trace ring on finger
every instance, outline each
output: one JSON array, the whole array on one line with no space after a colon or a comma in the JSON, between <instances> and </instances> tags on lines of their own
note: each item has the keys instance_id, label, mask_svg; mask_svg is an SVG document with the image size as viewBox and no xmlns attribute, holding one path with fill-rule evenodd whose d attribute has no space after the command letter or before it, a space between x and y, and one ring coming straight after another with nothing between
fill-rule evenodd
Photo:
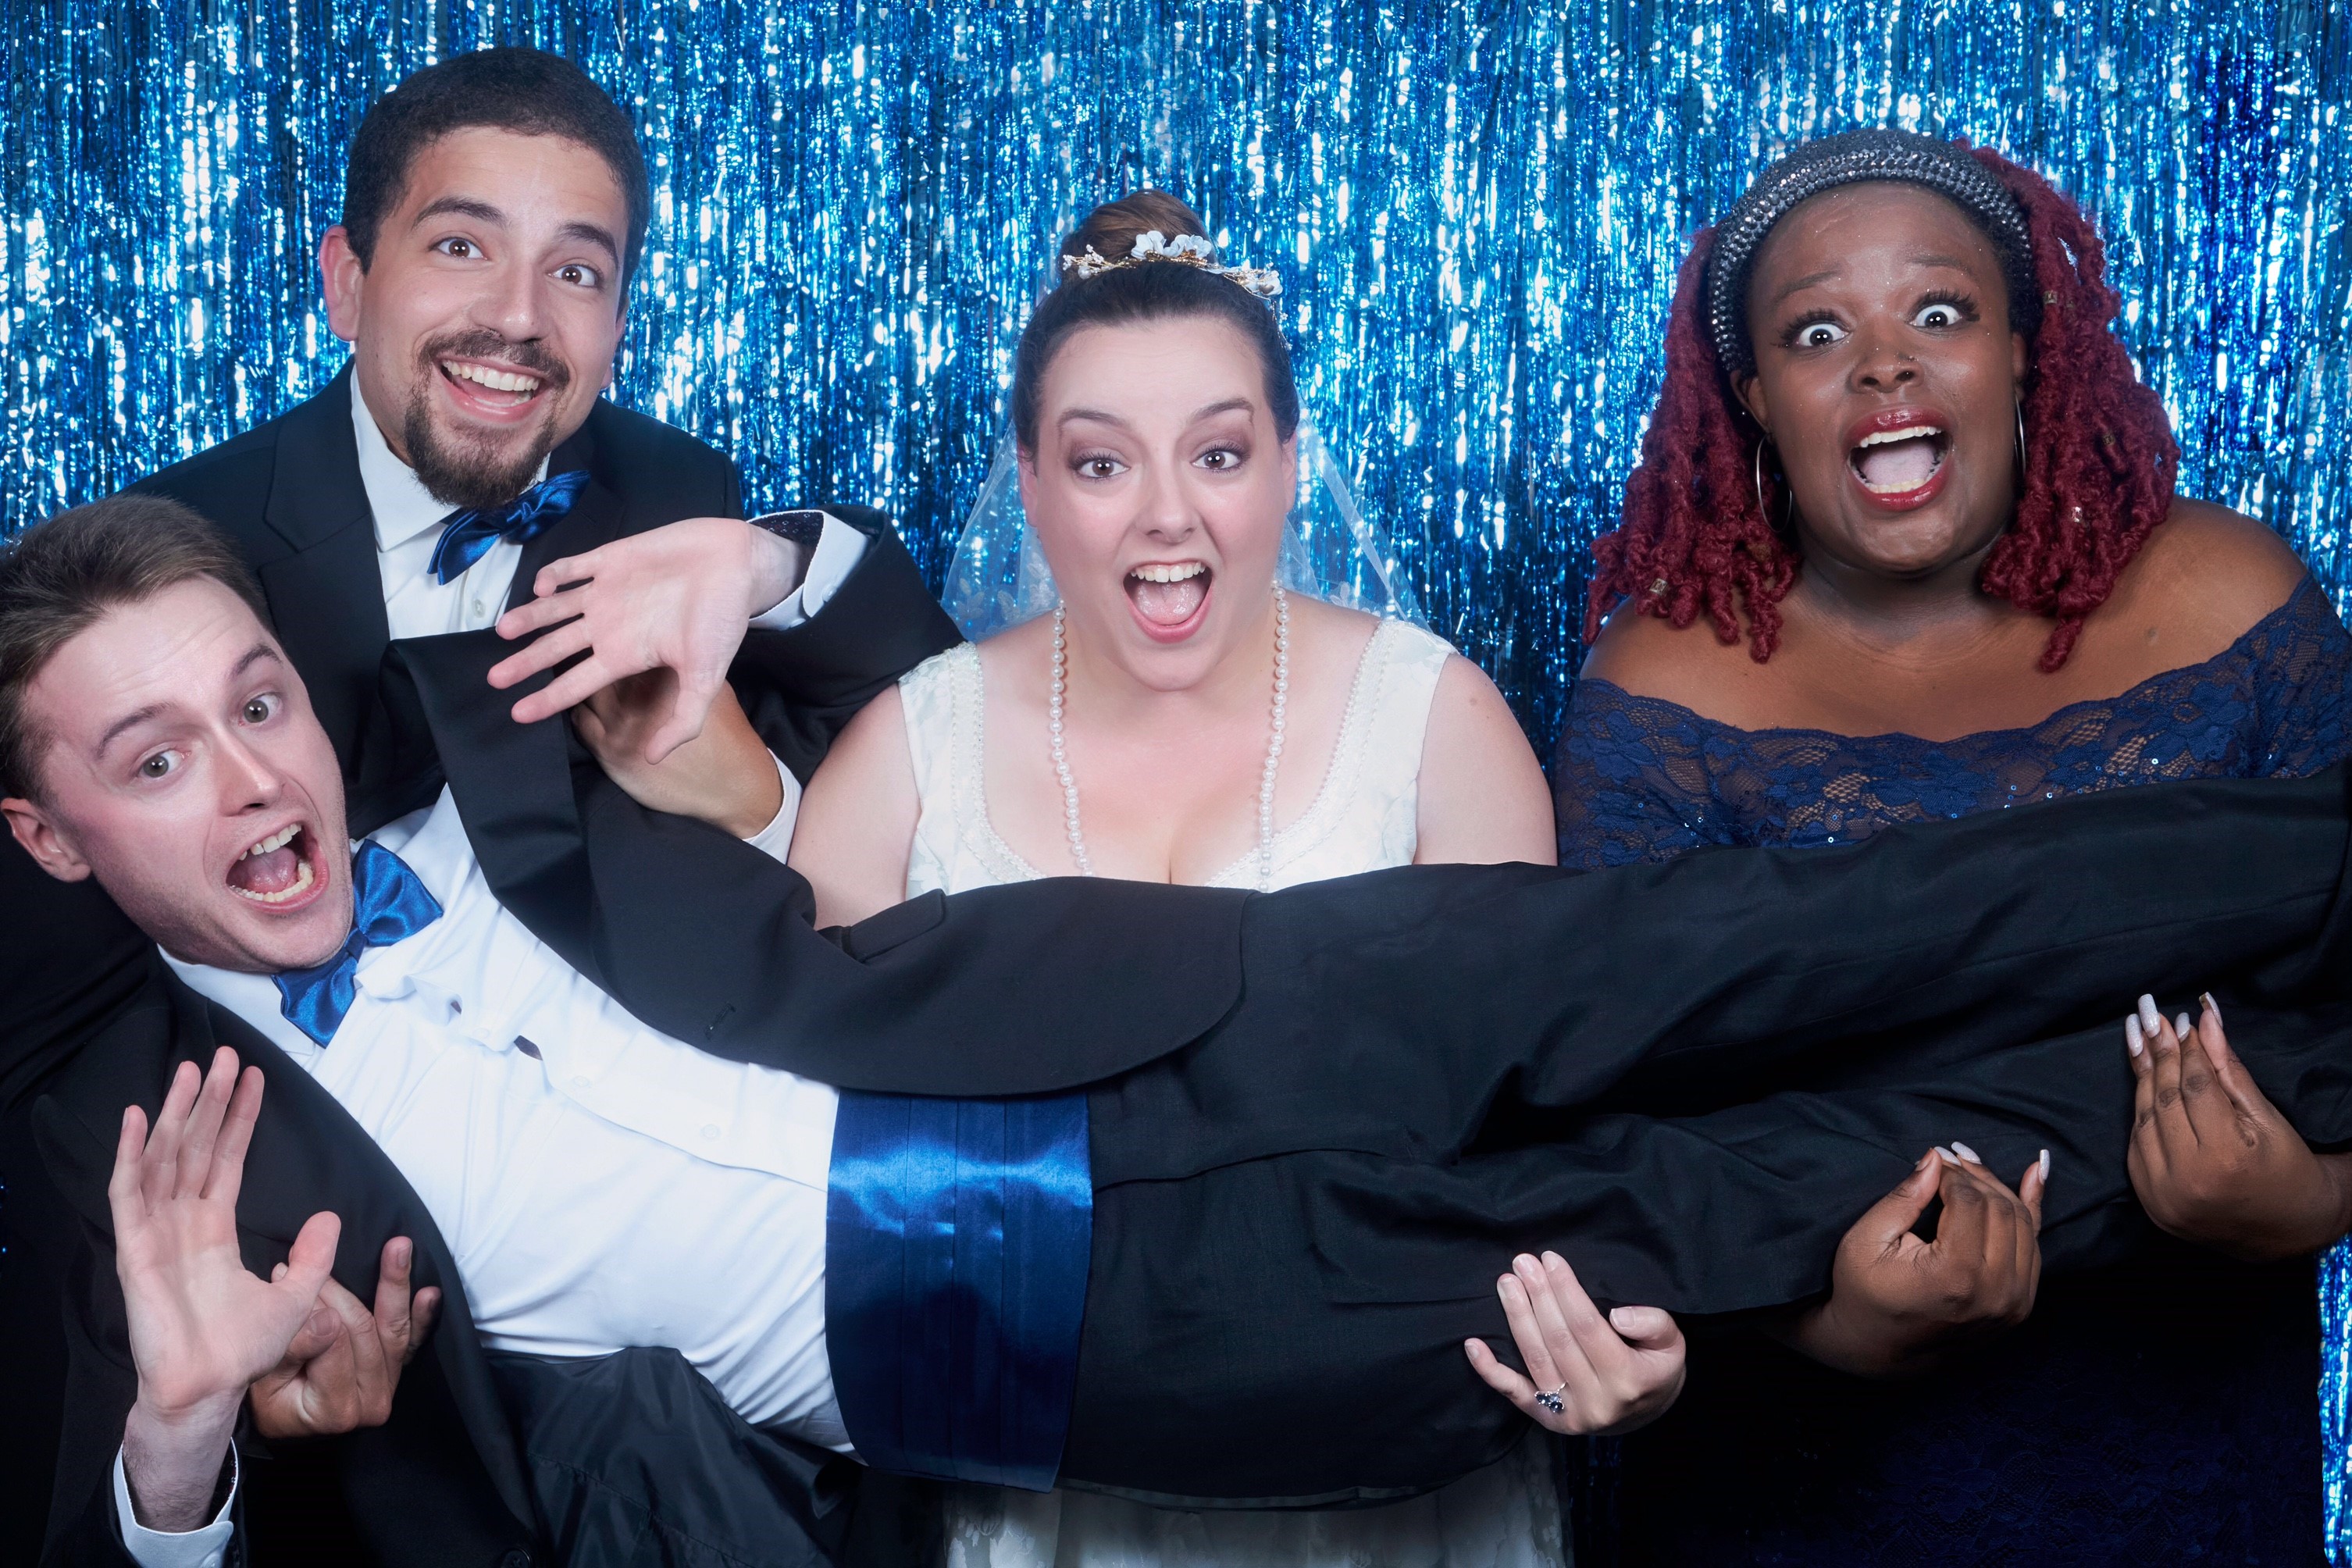
<instances>
[{"instance_id":1,"label":"ring on finger","mask_svg":"<svg viewBox=\"0 0 2352 1568\"><path fill-rule=\"evenodd\" d=\"M1557 1415L1564 1413L1563 1394L1567 1385L1565 1379L1559 1386L1551 1390L1537 1392L1534 1396L1537 1403L1548 1412Z\"/></svg>"}]
</instances>

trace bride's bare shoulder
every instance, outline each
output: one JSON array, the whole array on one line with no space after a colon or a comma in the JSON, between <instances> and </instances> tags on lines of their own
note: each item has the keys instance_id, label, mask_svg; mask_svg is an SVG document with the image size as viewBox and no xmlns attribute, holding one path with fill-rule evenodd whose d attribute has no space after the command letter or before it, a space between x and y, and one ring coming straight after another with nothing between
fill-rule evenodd
<instances>
[{"instance_id":1,"label":"bride's bare shoulder","mask_svg":"<svg viewBox=\"0 0 2352 1568\"><path fill-rule=\"evenodd\" d=\"M1053 616L1048 614L1038 616L981 640L975 646L983 676L1000 681L1012 673L1039 668L1050 658Z\"/></svg>"},{"instance_id":2,"label":"bride's bare shoulder","mask_svg":"<svg viewBox=\"0 0 2352 1568\"><path fill-rule=\"evenodd\" d=\"M1323 659L1353 662L1370 643L1381 625L1379 616L1294 593L1286 596L1289 607L1295 658L1303 653L1319 655Z\"/></svg>"}]
</instances>

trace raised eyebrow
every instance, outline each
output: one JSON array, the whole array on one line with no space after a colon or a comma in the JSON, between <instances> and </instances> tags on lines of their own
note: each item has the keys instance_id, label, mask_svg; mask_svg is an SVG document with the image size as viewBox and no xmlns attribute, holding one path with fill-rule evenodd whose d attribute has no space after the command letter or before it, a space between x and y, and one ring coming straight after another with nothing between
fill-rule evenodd
<instances>
[{"instance_id":1,"label":"raised eyebrow","mask_svg":"<svg viewBox=\"0 0 2352 1568\"><path fill-rule=\"evenodd\" d=\"M102 735L96 749L97 755L103 756L123 734L153 720L165 710L165 704L152 702L116 721ZM260 642L248 648L229 670L229 679L233 680L242 676L256 664L266 660L282 662L282 654L272 643Z\"/></svg>"},{"instance_id":2,"label":"raised eyebrow","mask_svg":"<svg viewBox=\"0 0 2352 1568\"><path fill-rule=\"evenodd\" d=\"M1125 429L1132 429L1131 425L1122 417L1108 411L1082 407L1066 410L1058 417L1057 425L1082 420L1105 423ZM1235 396L1205 405L1192 413L1188 419L1188 424L1195 424L1220 414L1239 410L1247 411L1253 406L1248 397Z\"/></svg>"},{"instance_id":3,"label":"raised eyebrow","mask_svg":"<svg viewBox=\"0 0 2352 1568\"><path fill-rule=\"evenodd\" d=\"M604 250L614 265L617 266L622 258L619 247L614 237L600 226L582 221L574 221L562 225L558 237L595 246Z\"/></svg>"},{"instance_id":4,"label":"raised eyebrow","mask_svg":"<svg viewBox=\"0 0 2352 1568\"><path fill-rule=\"evenodd\" d=\"M164 704L153 703L145 706L116 721L102 735L96 749L96 755L102 758L124 733L145 724L159 716L164 710Z\"/></svg>"},{"instance_id":5,"label":"raised eyebrow","mask_svg":"<svg viewBox=\"0 0 2352 1568\"><path fill-rule=\"evenodd\" d=\"M413 220L412 227L420 226L436 216L457 216L503 227L507 220L502 211L486 201L463 195L445 195L427 204Z\"/></svg>"},{"instance_id":6,"label":"raised eyebrow","mask_svg":"<svg viewBox=\"0 0 2352 1568\"><path fill-rule=\"evenodd\" d=\"M1812 273L1793 280L1778 290L1769 303L1775 308L1796 294L1822 283L1843 277L1842 268L1831 268Z\"/></svg>"},{"instance_id":7,"label":"raised eyebrow","mask_svg":"<svg viewBox=\"0 0 2352 1568\"><path fill-rule=\"evenodd\" d=\"M282 655L272 643L263 642L253 646L237 660L229 672L230 679L234 679L245 674L255 663L266 659L282 661Z\"/></svg>"},{"instance_id":8,"label":"raised eyebrow","mask_svg":"<svg viewBox=\"0 0 2352 1568\"><path fill-rule=\"evenodd\" d=\"M1969 272L1975 270L1967 259L1944 253L1927 253L1910 257L1910 264L1915 267L1939 268Z\"/></svg>"}]
</instances>

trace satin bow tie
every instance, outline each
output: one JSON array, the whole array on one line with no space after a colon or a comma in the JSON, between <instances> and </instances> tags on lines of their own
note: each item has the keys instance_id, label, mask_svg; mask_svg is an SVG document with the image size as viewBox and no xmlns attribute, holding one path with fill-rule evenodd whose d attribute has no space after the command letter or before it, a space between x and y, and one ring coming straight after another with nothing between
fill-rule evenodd
<instances>
[{"instance_id":1,"label":"satin bow tie","mask_svg":"<svg viewBox=\"0 0 2352 1568\"><path fill-rule=\"evenodd\" d=\"M329 1045L355 998L355 965L367 949L396 943L430 925L442 915L442 909L413 870L394 854L372 842L362 842L353 856L354 912L352 931L334 957L314 968L276 975L284 1016L320 1047Z\"/></svg>"},{"instance_id":2,"label":"satin bow tie","mask_svg":"<svg viewBox=\"0 0 2352 1568\"><path fill-rule=\"evenodd\" d=\"M427 567L437 583L446 584L459 576L503 538L519 544L528 542L566 514L590 477L586 470L572 470L549 477L502 507L463 509L444 519L444 531Z\"/></svg>"}]
</instances>

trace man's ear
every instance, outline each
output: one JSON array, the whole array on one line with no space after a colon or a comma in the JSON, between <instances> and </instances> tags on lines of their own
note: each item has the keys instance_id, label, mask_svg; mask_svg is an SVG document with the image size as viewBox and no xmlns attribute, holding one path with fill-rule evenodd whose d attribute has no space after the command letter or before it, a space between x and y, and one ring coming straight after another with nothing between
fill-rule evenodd
<instances>
[{"instance_id":1,"label":"man's ear","mask_svg":"<svg viewBox=\"0 0 2352 1568\"><path fill-rule=\"evenodd\" d=\"M82 858L47 812L35 802L23 797L0 797L0 816L5 816L15 839L48 875L60 881L74 882L88 879L92 874L90 866Z\"/></svg>"},{"instance_id":2,"label":"man's ear","mask_svg":"<svg viewBox=\"0 0 2352 1568\"><path fill-rule=\"evenodd\" d=\"M366 268L352 245L348 230L340 223L328 228L320 239L318 254L322 287L331 331L345 342L355 342L360 330L362 289Z\"/></svg>"}]
</instances>

